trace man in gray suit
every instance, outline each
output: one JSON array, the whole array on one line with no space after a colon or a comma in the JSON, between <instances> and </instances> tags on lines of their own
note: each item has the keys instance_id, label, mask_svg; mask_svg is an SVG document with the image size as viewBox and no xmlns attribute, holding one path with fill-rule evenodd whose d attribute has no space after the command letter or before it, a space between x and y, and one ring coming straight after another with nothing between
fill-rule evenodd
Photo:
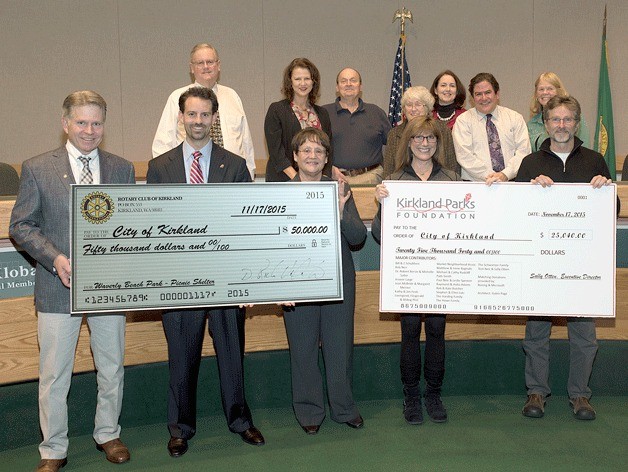
<instances>
[{"instance_id":1,"label":"man in gray suit","mask_svg":"<svg viewBox=\"0 0 628 472\"><path fill-rule=\"evenodd\" d=\"M71 281L69 209L70 184L109 183L135 183L134 169L131 163L119 157L100 150L98 146L103 138L107 104L100 95L92 91L78 91L69 95L63 102L62 126L67 136L67 143L60 148L29 159L23 163L20 185L10 222L10 234L17 244L36 260L35 300L38 319L38 338L40 349L39 378L39 415L43 440L39 447L41 458L37 470L41 472L57 471L67 464L68 435L67 397L71 381L76 347L83 316L70 316L69 291ZM86 316L90 331L90 341L97 373L98 393L93 436L97 449L105 452L108 461L120 464L130 459L129 451L119 438L120 432L119 419L123 394L125 315L121 313L104 316Z\"/></svg>"},{"instance_id":2,"label":"man in gray suit","mask_svg":"<svg viewBox=\"0 0 628 472\"><path fill-rule=\"evenodd\" d=\"M257 446L263 445L265 441L259 430L253 426L250 410L245 399L243 366L245 314L243 308L233 307L165 312L162 319L168 346L170 381L168 397L168 424L170 439L167 446L170 455L176 458L182 456L188 449L188 440L194 436L196 431L196 408L197 386L206 318L213 341L218 365L223 408L230 431L240 435L246 443ZM251 182L251 177L244 159L213 143L210 136L210 130L218 111L218 100L213 90L203 87L191 87L179 97L179 119L184 125L186 133L185 140L175 148L149 161L147 184L172 183L202 184L207 183Z\"/></svg>"}]
</instances>

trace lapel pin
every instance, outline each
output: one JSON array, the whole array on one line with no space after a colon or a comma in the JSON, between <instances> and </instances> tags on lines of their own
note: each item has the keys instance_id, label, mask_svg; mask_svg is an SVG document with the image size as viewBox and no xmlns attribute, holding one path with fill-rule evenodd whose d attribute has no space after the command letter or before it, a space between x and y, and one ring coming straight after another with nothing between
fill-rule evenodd
<instances>
[{"instance_id":1,"label":"lapel pin","mask_svg":"<svg viewBox=\"0 0 628 472\"><path fill-rule=\"evenodd\" d=\"M220 167L221 169L224 168L224 164L221 164Z\"/></svg>"}]
</instances>

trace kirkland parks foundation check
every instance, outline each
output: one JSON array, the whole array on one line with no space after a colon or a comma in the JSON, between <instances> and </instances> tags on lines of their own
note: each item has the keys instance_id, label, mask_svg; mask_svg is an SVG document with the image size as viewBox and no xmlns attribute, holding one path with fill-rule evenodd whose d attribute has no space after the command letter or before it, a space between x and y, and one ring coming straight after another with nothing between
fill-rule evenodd
<instances>
[{"instance_id":1,"label":"kirkland parks foundation check","mask_svg":"<svg viewBox=\"0 0 628 472\"><path fill-rule=\"evenodd\" d=\"M193 185L178 184L160 185L87 185L72 187L71 246L72 275L71 312L103 312L171 308L184 308L293 301L338 300L343 299L340 235L336 181L315 183L215 184Z\"/></svg>"},{"instance_id":2,"label":"kirkland parks foundation check","mask_svg":"<svg viewBox=\"0 0 628 472\"><path fill-rule=\"evenodd\" d=\"M380 311L393 312L519 315L615 317L615 255L616 189L614 185L596 189L587 184L555 184L547 188L525 183L501 183L488 186L482 183L384 181L391 195L383 201L380 289Z\"/></svg>"}]
</instances>

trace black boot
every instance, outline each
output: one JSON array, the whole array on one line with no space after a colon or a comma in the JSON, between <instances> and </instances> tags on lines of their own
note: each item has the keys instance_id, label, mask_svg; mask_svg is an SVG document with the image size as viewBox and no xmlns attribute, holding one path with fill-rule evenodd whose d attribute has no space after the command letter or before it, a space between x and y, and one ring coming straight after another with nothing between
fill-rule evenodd
<instances>
[{"instance_id":1,"label":"black boot","mask_svg":"<svg viewBox=\"0 0 628 472\"><path fill-rule=\"evenodd\" d=\"M428 415L433 422L437 423L441 423L446 422L448 418L446 410L442 402L440 394L440 388L432 388L428 385L426 390L425 399L425 404Z\"/></svg>"},{"instance_id":2,"label":"black boot","mask_svg":"<svg viewBox=\"0 0 628 472\"><path fill-rule=\"evenodd\" d=\"M412 388L404 387L404 407L403 412L406 422L411 425L419 425L423 423L423 417L421 397L420 391L418 387Z\"/></svg>"}]
</instances>

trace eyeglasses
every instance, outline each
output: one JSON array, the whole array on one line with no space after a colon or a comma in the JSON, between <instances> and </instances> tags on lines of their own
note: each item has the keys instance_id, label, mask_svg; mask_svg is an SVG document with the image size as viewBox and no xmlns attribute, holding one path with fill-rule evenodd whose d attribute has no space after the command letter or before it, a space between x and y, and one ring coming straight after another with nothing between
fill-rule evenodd
<instances>
[{"instance_id":1,"label":"eyeglasses","mask_svg":"<svg viewBox=\"0 0 628 472\"><path fill-rule=\"evenodd\" d=\"M417 102L413 102L411 103L406 103L405 107L409 109L414 109L412 108L420 109L427 108L425 104L423 103Z\"/></svg>"},{"instance_id":2,"label":"eyeglasses","mask_svg":"<svg viewBox=\"0 0 628 472\"><path fill-rule=\"evenodd\" d=\"M304 149L300 149L298 152L303 155L309 155L313 154L317 156L318 157L322 157L326 155L326 150L324 149L316 149L306 148Z\"/></svg>"},{"instance_id":3,"label":"eyeglasses","mask_svg":"<svg viewBox=\"0 0 628 472\"><path fill-rule=\"evenodd\" d=\"M551 124L555 125L559 125L562 121L565 125L571 125L577 121L575 118L569 117L563 118L554 117L547 119Z\"/></svg>"},{"instance_id":4,"label":"eyeglasses","mask_svg":"<svg viewBox=\"0 0 628 472\"><path fill-rule=\"evenodd\" d=\"M219 62L218 58L217 60L210 60L198 61L192 62L192 64L198 67L201 67L205 65L209 66L213 66L215 64Z\"/></svg>"},{"instance_id":5,"label":"eyeglasses","mask_svg":"<svg viewBox=\"0 0 628 472\"><path fill-rule=\"evenodd\" d=\"M422 144L425 139L428 143L436 143L438 138L434 135L423 136L421 135L415 135L417 136L412 136L411 138L414 142L418 144Z\"/></svg>"}]
</instances>

